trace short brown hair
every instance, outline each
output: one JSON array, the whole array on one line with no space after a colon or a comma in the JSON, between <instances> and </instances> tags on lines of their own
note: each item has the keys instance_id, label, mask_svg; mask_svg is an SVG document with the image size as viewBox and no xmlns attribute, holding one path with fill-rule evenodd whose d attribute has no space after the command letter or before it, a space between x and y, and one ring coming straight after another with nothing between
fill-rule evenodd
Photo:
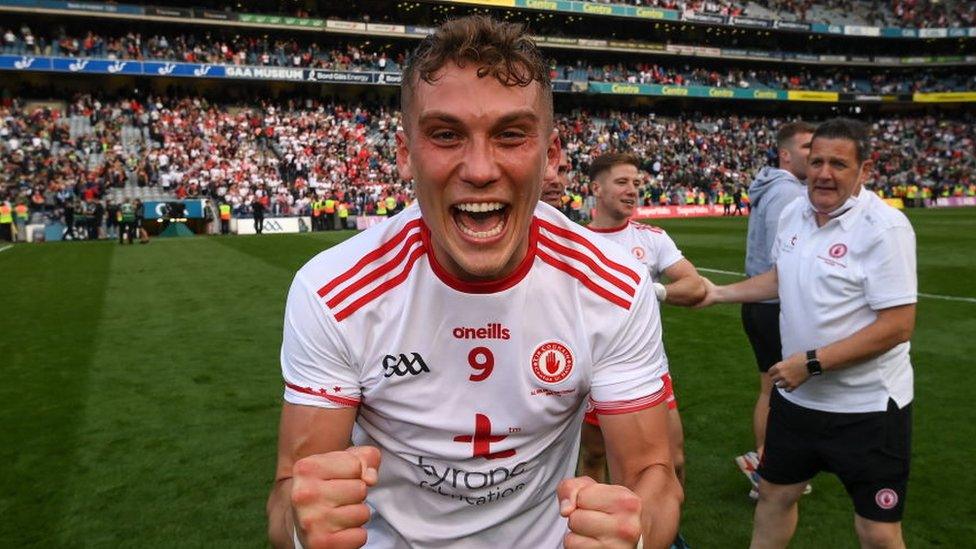
<instances>
[{"instance_id":1,"label":"short brown hair","mask_svg":"<svg viewBox=\"0 0 976 549\"><path fill-rule=\"evenodd\" d=\"M835 118L822 123L814 133L811 141L818 139L845 139L851 141L855 147L855 159L859 165L867 160L870 154L870 132L865 124L856 120L845 118Z\"/></svg>"},{"instance_id":2,"label":"short brown hair","mask_svg":"<svg viewBox=\"0 0 976 549\"><path fill-rule=\"evenodd\" d=\"M799 134L808 133L813 134L817 127L807 122L801 121L794 121L782 125L776 135L776 145L778 148L782 148L795 136Z\"/></svg>"},{"instance_id":3,"label":"short brown hair","mask_svg":"<svg viewBox=\"0 0 976 549\"><path fill-rule=\"evenodd\" d=\"M421 80L431 84L437 80L436 74L446 63L451 62L462 68L468 62L478 65L478 77L491 76L506 86L528 86L533 82L538 82L542 89L544 102L552 111L552 86L546 61L539 49L529 36L524 25L499 21L483 15L473 15L446 21L432 34L427 36L409 57L403 71L401 86L401 112L406 113L417 83Z\"/></svg>"},{"instance_id":4,"label":"short brown hair","mask_svg":"<svg viewBox=\"0 0 976 549\"><path fill-rule=\"evenodd\" d=\"M609 153L597 157L592 160L589 169L589 176L591 181L595 181L598 176L604 172L610 170L614 167L621 164L631 164L639 170L641 166L639 159L635 155L628 153Z\"/></svg>"}]
</instances>

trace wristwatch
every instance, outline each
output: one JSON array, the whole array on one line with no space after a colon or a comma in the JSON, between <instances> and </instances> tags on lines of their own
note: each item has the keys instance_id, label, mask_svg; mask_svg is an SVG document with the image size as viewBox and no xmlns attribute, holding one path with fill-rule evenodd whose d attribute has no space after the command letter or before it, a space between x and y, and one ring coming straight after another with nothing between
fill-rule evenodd
<instances>
[{"instance_id":1,"label":"wristwatch","mask_svg":"<svg viewBox=\"0 0 976 549\"><path fill-rule=\"evenodd\" d=\"M816 350L808 350L806 353L806 365L808 373L812 376L821 375L823 372L821 364L816 354Z\"/></svg>"}]
</instances>

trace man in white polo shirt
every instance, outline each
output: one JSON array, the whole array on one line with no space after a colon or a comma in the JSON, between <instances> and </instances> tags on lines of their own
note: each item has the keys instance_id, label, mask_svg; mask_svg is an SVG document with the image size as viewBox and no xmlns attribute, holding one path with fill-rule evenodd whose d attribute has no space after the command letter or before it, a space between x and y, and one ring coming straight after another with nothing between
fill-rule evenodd
<instances>
[{"instance_id":1,"label":"man in white polo shirt","mask_svg":"<svg viewBox=\"0 0 976 549\"><path fill-rule=\"evenodd\" d=\"M909 356L909 340L914 328L917 288L914 232L905 216L862 187L871 174L868 131L860 122L836 118L819 126L813 135L808 162L808 193L784 208L773 250L775 265L769 272L732 285L718 287L708 282L708 295L702 304L763 301L777 296L781 303L780 323L784 358L768 371L776 390L772 396L765 445L759 469L761 479L752 540L752 548L785 548L796 529L798 500L808 481L821 470L836 473L854 502L856 531L863 547L904 547L901 528L909 470L913 372Z\"/></svg>"}]
</instances>

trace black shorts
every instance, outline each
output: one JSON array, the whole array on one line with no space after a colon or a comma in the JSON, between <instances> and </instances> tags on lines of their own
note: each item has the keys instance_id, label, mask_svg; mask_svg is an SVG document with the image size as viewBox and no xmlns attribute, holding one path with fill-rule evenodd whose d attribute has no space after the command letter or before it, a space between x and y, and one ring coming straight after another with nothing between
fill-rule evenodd
<instances>
[{"instance_id":1,"label":"black shorts","mask_svg":"<svg viewBox=\"0 0 976 549\"><path fill-rule=\"evenodd\" d=\"M741 308L742 323L755 355L759 371L765 373L774 365L782 359L782 352L779 321L780 307L778 303L744 303Z\"/></svg>"},{"instance_id":2,"label":"black shorts","mask_svg":"<svg viewBox=\"0 0 976 549\"><path fill-rule=\"evenodd\" d=\"M761 477L771 483L785 485L808 481L820 471L832 472L838 476L853 501L856 514L867 519L882 522L900 522L903 515L910 464L911 426L911 404L899 409L893 400L889 400L887 411L866 413L832 413L813 410L791 403L774 390L768 420L764 451L758 472Z\"/></svg>"}]
</instances>

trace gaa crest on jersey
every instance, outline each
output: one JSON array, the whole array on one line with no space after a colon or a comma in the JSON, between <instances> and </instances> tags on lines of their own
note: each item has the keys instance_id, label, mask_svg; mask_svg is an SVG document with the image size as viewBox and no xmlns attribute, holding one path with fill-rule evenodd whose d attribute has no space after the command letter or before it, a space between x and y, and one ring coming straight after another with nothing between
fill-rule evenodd
<instances>
[{"instance_id":1,"label":"gaa crest on jersey","mask_svg":"<svg viewBox=\"0 0 976 549\"><path fill-rule=\"evenodd\" d=\"M831 258L837 259L841 258L845 256L848 250L847 246L842 243L832 245L829 249L829 254Z\"/></svg>"},{"instance_id":2,"label":"gaa crest on jersey","mask_svg":"<svg viewBox=\"0 0 976 549\"><path fill-rule=\"evenodd\" d=\"M645 251L643 247L637 246L631 250L634 257L639 260L643 260L645 256Z\"/></svg>"},{"instance_id":3,"label":"gaa crest on jersey","mask_svg":"<svg viewBox=\"0 0 976 549\"><path fill-rule=\"evenodd\" d=\"M570 375L574 365L574 358L572 353L566 345L557 341L548 341L538 345L533 354L531 360L532 372L538 380L548 384L555 384L564 380Z\"/></svg>"}]
</instances>

